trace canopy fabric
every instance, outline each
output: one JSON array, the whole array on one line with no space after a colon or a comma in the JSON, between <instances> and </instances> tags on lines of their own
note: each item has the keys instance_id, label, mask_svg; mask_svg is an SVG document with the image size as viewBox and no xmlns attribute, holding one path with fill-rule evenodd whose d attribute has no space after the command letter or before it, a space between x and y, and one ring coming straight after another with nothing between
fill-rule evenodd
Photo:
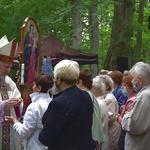
<instances>
[{"instance_id":1,"label":"canopy fabric","mask_svg":"<svg viewBox=\"0 0 150 150\"><path fill-rule=\"evenodd\" d=\"M50 35L50 36L42 38L41 43L41 52L43 56L51 56L52 61L52 65L54 65L59 61L64 59L68 59L76 61L81 65L86 64L98 64L98 55L94 54L85 53L77 51L65 45L52 35Z\"/></svg>"},{"instance_id":2,"label":"canopy fabric","mask_svg":"<svg viewBox=\"0 0 150 150\"><path fill-rule=\"evenodd\" d=\"M55 66L60 60L67 59L73 60L78 62L80 64L78 65L91 64L98 64L98 55L96 54L92 54L80 52L73 49L67 46L60 41L52 35L50 35L41 39L40 52L44 57L49 56L51 57L51 60L52 66ZM18 64L17 62L19 53L21 50L20 41L18 44L18 48L15 57L15 61L13 65L13 68L18 68Z\"/></svg>"}]
</instances>

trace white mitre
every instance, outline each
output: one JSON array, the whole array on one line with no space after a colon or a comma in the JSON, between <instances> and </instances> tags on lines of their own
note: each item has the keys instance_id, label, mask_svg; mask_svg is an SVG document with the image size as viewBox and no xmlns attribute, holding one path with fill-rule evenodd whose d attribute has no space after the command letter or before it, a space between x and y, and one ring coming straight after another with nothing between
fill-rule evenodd
<instances>
[{"instance_id":1,"label":"white mitre","mask_svg":"<svg viewBox=\"0 0 150 150\"><path fill-rule=\"evenodd\" d=\"M0 39L0 61L5 62L13 63L13 60L15 55L17 43L16 39L14 39L9 42L6 35L4 36Z\"/></svg>"}]
</instances>

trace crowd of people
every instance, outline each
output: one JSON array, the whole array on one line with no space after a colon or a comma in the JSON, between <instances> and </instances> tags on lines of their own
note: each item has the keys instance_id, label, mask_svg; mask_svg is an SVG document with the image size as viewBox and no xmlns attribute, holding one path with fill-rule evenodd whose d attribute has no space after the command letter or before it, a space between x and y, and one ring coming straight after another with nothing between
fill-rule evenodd
<instances>
[{"instance_id":1,"label":"crowd of people","mask_svg":"<svg viewBox=\"0 0 150 150\"><path fill-rule=\"evenodd\" d=\"M54 68L54 78L50 75L43 73L36 74L33 79L33 92L30 96L32 102L27 108L21 123L20 121L23 105L23 100L19 91L16 85L8 75L12 65L12 61L6 61L9 59L0 60L0 134L1 138L0 143L0 150L34 150L32 149L41 150L47 149L50 150L149 150L150 148L149 140L150 136L150 65L143 62L136 63L130 70L125 70L124 74L118 70L110 71L102 69L96 77L92 77L92 72L88 69L80 68L77 62L69 60L61 60ZM21 138L24 142L24 146L21 145Z\"/></svg>"}]
</instances>

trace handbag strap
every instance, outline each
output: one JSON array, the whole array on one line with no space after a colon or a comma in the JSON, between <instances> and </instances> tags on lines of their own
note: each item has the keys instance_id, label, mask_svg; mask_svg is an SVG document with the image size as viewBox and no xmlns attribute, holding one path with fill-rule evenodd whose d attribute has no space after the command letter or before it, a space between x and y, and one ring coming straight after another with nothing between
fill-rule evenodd
<instances>
[{"instance_id":1,"label":"handbag strap","mask_svg":"<svg viewBox=\"0 0 150 150\"><path fill-rule=\"evenodd\" d=\"M94 95L89 91L87 91L89 94L92 100L93 102L94 100Z\"/></svg>"}]
</instances>

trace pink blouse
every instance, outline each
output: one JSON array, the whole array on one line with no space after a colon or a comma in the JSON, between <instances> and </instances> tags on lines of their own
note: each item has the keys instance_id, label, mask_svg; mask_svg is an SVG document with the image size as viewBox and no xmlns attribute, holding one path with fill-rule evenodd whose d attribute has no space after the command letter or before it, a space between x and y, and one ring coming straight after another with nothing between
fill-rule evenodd
<instances>
[{"instance_id":1,"label":"pink blouse","mask_svg":"<svg viewBox=\"0 0 150 150\"><path fill-rule=\"evenodd\" d=\"M130 94L125 105L123 107L122 105L121 114L122 118L128 111L129 113L132 108L133 103L137 94L138 93L134 93Z\"/></svg>"}]
</instances>

